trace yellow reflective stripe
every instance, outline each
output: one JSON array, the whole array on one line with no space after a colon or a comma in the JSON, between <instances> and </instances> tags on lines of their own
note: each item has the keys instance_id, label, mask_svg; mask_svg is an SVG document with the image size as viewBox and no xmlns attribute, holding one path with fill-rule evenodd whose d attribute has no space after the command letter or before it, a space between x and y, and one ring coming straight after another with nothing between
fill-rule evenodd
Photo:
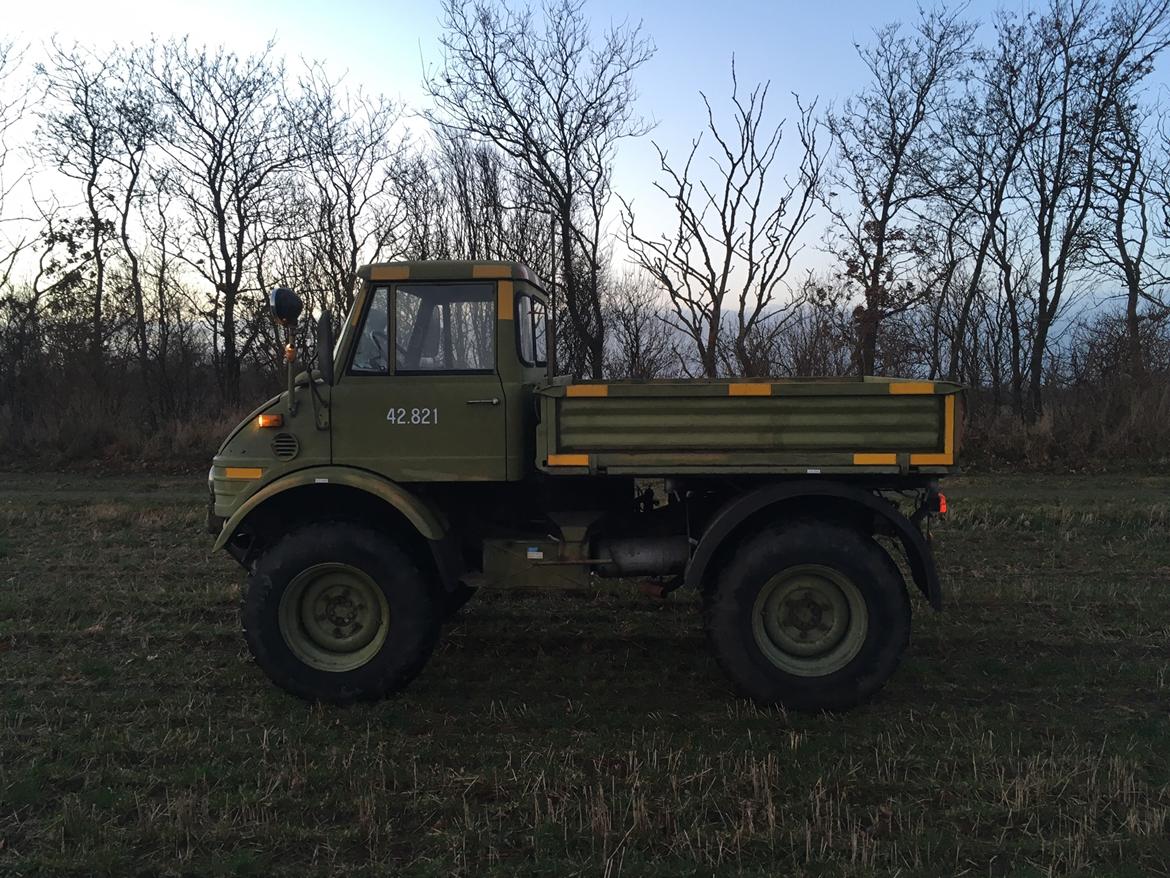
<instances>
[{"instance_id":1,"label":"yellow reflective stripe","mask_svg":"<svg viewBox=\"0 0 1170 878\"><path fill-rule=\"evenodd\" d=\"M927 381L907 381L905 382L891 382L889 386L889 394L934 394L934 383Z\"/></svg>"},{"instance_id":2,"label":"yellow reflective stripe","mask_svg":"<svg viewBox=\"0 0 1170 878\"><path fill-rule=\"evenodd\" d=\"M587 467L589 464L589 454L549 454L547 460L548 466L580 466Z\"/></svg>"},{"instance_id":3,"label":"yellow reflective stripe","mask_svg":"<svg viewBox=\"0 0 1170 878\"><path fill-rule=\"evenodd\" d=\"M364 308L367 288L363 287L356 299L352 310L351 325L356 327Z\"/></svg>"},{"instance_id":4,"label":"yellow reflective stripe","mask_svg":"<svg viewBox=\"0 0 1170 878\"><path fill-rule=\"evenodd\" d=\"M262 468L256 467L226 467L224 476L228 479L252 480L261 479L263 472Z\"/></svg>"},{"instance_id":5,"label":"yellow reflective stripe","mask_svg":"<svg viewBox=\"0 0 1170 878\"><path fill-rule=\"evenodd\" d=\"M371 268L370 277L372 281L381 281L404 280L409 279L409 267L405 266L375 266Z\"/></svg>"},{"instance_id":6,"label":"yellow reflective stripe","mask_svg":"<svg viewBox=\"0 0 1170 878\"><path fill-rule=\"evenodd\" d=\"M897 455L894 453L856 453L852 456L854 465L897 465Z\"/></svg>"},{"instance_id":7,"label":"yellow reflective stripe","mask_svg":"<svg viewBox=\"0 0 1170 878\"><path fill-rule=\"evenodd\" d=\"M913 465L940 465L949 466L954 464L955 412L955 394L948 394L944 400L944 453L930 453L912 454L909 461Z\"/></svg>"},{"instance_id":8,"label":"yellow reflective stripe","mask_svg":"<svg viewBox=\"0 0 1170 878\"><path fill-rule=\"evenodd\" d=\"M512 268L508 265L477 264L472 267L472 277L478 279L501 278L512 278Z\"/></svg>"},{"instance_id":9,"label":"yellow reflective stripe","mask_svg":"<svg viewBox=\"0 0 1170 878\"><path fill-rule=\"evenodd\" d=\"M732 383L728 385L728 396L772 396L772 385L769 383Z\"/></svg>"},{"instance_id":10,"label":"yellow reflective stripe","mask_svg":"<svg viewBox=\"0 0 1170 878\"><path fill-rule=\"evenodd\" d=\"M506 281L500 281L498 285L498 319L503 320L513 320L514 285L510 279Z\"/></svg>"},{"instance_id":11,"label":"yellow reflective stripe","mask_svg":"<svg viewBox=\"0 0 1170 878\"><path fill-rule=\"evenodd\" d=\"M566 387L566 397L608 397L608 385L602 384L586 384L584 385L570 385Z\"/></svg>"}]
</instances>

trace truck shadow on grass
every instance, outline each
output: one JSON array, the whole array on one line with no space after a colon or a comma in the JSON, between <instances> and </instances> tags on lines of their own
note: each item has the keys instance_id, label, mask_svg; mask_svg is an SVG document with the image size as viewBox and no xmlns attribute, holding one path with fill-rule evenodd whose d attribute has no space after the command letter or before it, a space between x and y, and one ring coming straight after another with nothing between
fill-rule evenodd
<instances>
[{"instance_id":1,"label":"truck shadow on grass","mask_svg":"<svg viewBox=\"0 0 1170 878\"><path fill-rule=\"evenodd\" d=\"M725 681L706 644L697 599L684 597L663 605L587 594L539 598L499 594L469 607L447 627L427 669L403 697L407 699L462 699L470 706L508 700L537 704L549 699L571 701L600 714L618 713L630 719L653 713L723 713L742 701ZM1031 640L1000 636L977 626L969 630L951 630L914 637L902 668L864 712L894 717L925 709L948 712L971 708L1020 709L1077 724L1106 713L1151 713L1166 703L1158 672L1170 662L1170 647L1120 640Z\"/></svg>"}]
</instances>

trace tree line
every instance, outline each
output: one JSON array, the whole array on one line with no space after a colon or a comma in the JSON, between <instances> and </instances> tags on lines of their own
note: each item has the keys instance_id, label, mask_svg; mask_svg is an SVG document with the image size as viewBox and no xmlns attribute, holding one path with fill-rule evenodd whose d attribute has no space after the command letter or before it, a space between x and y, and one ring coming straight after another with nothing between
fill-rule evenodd
<instances>
[{"instance_id":1,"label":"tree line","mask_svg":"<svg viewBox=\"0 0 1170 878\"><path fill-rule=\"evenodd\" d=\"M941 6L880 28L857 50L865 75L850 96L828 103L811 96L776 99L771 82L742 83L733 60L723 96L699 94L707 124L680 153L654 141L654 126L639 109L637 79L656 48L639 23L593 26L584 0L552 0L540 7L447 0L437 54L425 74L426 106L406 107L336 76L322 62L288 64L271 43L248 55L178 37L110 48L56 40L42 47L0 43L0 442L24 449L84 440L91 451L127 431L148 438L165 426L236 414L278 370L280 342L263 306L268 288L286 284L339 318L352 304L360 264L393 259L516 259L546 278L554 297L559 370L589 377L894 374L956 380L973 387L973 412L1029 427L1080 387L1124 386L1102 418L1134 421L1135 406L1170 417L1170 311L1164 291L1170 264L1170 144L1150 76L1170 40L1170 0L1057 0L1026 14L1002 11L982 22ZM658 159L651 203L636 203L614 186L617 151L634 138L650 138Z\"/></svg>"}]
</instances>

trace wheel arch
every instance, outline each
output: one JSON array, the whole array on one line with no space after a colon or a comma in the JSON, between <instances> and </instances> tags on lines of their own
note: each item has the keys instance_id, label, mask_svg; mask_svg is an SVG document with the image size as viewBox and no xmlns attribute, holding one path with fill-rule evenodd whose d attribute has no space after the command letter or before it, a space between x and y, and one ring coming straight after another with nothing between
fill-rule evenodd
<instances>
[{"instance_id":1,"label":"wheel arch","mask_svg":"<svg viewBox=\"0 0 1170 878\"><path fill-rule=\"evenodd\" d=\"M445 587L451 587L460 575L459 557L442 514L424 500L402 486L374 474L346 467L322 466L306 468L279 478L253 494L227 519L212 550L226 549L246 567L267 541L299 524L317 520L357 520L395 534L417 563L437 576Z\"/></svg>"},{"instance_id":2,"label":"wheel arch","mask_svg":"<svg viewBox=\"0 0 1170 878\"><path fill-rule=\"evenodd\" d=\"M850 523L869 534L884 533L897 538L903 549L915 585L935 610L941 609L941 585L932 552L922 532L890 501L853 485L835 482L798 481L789 483L769 485L735 498L723 506L712 518L701 536L685 572L685 585L702 590L712 571L720 568L726 553L732 551L742 538L767 524L787 518L804 517Z\"/></svg>"}]
</instances>

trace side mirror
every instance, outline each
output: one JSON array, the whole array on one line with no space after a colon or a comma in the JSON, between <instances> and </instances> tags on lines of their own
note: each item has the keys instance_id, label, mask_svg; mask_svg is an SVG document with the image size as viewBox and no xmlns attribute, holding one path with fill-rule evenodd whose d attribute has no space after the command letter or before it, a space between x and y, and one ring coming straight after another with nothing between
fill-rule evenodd
<instances>
[{"instance_id":1,"label":"side mirror","mask_svg":"<svg viewBox=\"0 0 1170 878\"><path fill-rule=\"evenodd\" d=\"M324 309L317 321L317 333L318 367L320 374L327 385L332 386L334 382L334 363L333 359L334 339L331 311Z\"/></svg>"},{"instance_id":2,"label":"side mirror","mask_svg":"<svg viewBox=\"0 0 1170 878\"><path fill-rule=\"evenodd\" d=\"M288 327L294 325L298 319L303 309L303 303L299 296L290 288L279 287L273 289L270 295L270 307L273 317L280 325Z\"/></svg>"}]
</instances>

